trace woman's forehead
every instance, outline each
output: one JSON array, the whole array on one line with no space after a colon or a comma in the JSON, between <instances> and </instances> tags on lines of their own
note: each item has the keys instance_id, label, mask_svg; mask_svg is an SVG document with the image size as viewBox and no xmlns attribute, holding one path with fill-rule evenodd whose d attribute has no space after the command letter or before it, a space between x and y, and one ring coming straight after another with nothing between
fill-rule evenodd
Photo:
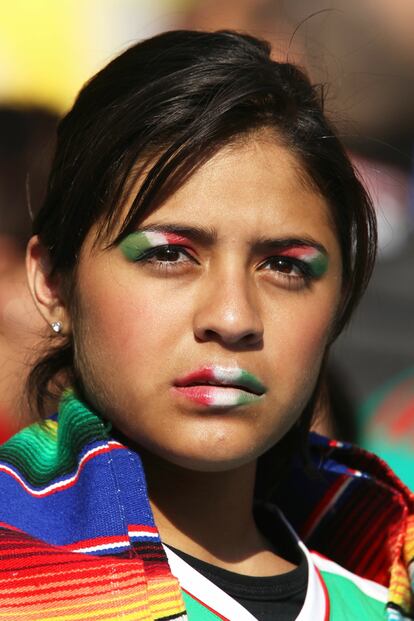
<instances>
[{"instance_id":1,"label":"woman's forehead","mask_svg":"<svg viewBox=\"0 0 414 621\"><path fill-rule=\"evenodd\" d=\"M329 207L326 200L310 184L304 181L304 174L297 160L288 148L270 141L253 140L222 149L203 165L173 194L138 224L147 226L153 223L159 225L175 222L195 226L203 225L215 230L218 238L221 231L247 232L261 236L280 231L287 234L305 234L311 230L318 230L324 227L332 228Z\"/></svg>"},{"instance_id":2,"label":"woman's forehead","mask_svg":"<svg viewBox=\"0 0 414 621\"><path fill-rule=\"evenodd\" d=\"M135 202L148 174L157 160L153 154L135 165L120 205L116 208L111 221L104 217L92 227L85 241L85 249L103 249L116 245L128 234L140 228L150 226L180 228L211 228L217 239L230 233L254 244L260 238L266 237L319 238L320 245L326 245L326 236L319 234L325 231L332 239L327 243L336 243L337 233L331 207L312 181L293 150L282 143L273 130L263 130L239 138L217 150L209 159L195 168L182 183L154 207L141 216L140 208L136 209Z\"/></svg>"},{"instance_id":3,"label":"woman's forehead","mask_svg":"<svg viewBox=\"0 0 414 621\"><path fill-rule=\"evenodd\" d=\"M292 150L276 141L273 132L258 135L223 147L190 175L176 190L164 199L161 205L151 210L144 218L140 218L139 210L133 214L134 228L154 222L166 222L172 219L189 223L209 219L218 225L233 217L233 227L238 228L245 222L239 221L242 216L251 226L287 223L289 217L293 222L296 217L319 222L323 221L332 226L329 205L312 183ZM121 230L125 221L129 219L134 208L134 201L150 168L148 164L141 167L140 172L118 212L115 224L115 235Z\"/></svg>"}]
</instances>

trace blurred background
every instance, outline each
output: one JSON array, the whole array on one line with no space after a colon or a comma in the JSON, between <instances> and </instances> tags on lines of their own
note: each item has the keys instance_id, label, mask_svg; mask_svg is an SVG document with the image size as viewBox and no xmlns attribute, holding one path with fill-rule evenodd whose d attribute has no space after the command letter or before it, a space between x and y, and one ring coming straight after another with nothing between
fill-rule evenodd
<instances>
[{"instance_id":1,"label":"blurred background","mask_svg":"<svg viewBox=\"0 0 414 621\"><path fill-rule=\"evenodd\" d=\"M323 88L327 113L337 128L373 199L379 222L379 257L370 288L352 324L336 344L316 428L338 439L354 441L381 454L414 490L414 185L413 164L414 142L414 3L410 0L204 0L6 0L0 6L0 442L31 419L21 393L31 361L38 355L45 332L28 294L24 274L24 248L30 233L31 215L41 204L52 154L57 119L67 111L85 80L131 43L171 28L219 29L231 28L261 36L272 42L274 59L295 62L304 67L313 82Z\"/></svg>"}]
</instances>

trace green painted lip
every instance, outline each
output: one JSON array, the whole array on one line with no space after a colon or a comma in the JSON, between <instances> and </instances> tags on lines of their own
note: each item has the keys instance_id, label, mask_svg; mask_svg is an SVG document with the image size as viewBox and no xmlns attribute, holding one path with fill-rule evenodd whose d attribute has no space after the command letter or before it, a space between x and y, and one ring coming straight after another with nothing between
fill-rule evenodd
<instances>
[{"instance_id":1,"label":"green painted lip","mask_svg":"<svg viewBox=\"0 0 414 621\"><path fill-rule=\"evenodd\" d=\"M259 400L263 397L263 394L258 394L249 392L245 392L245 393L240 395L237 401L236 405L247 405L251 403L255 402Z\"/></svg>"},{"instance_id":2,"label":"green painted lip","mask_svg":"<svg viewBox=\"0 0 414 621\"><path fill-rule=\"evenodd\" d=\"M251 373L242 369L241 371L240 378L243 387L244 386L253 393L259 396L267 392L267 389L258 378Z\"/></svg>"}]
</instances>

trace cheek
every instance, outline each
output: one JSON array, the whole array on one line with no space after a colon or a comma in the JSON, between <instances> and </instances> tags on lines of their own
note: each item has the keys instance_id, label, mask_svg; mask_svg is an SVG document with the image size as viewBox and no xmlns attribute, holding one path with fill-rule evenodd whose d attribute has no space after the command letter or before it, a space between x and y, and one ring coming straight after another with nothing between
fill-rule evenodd
<instances>
[{"instance_id":1,"label":"cheek","mask_svg":"<svg viewBox=\"0 0 414 621\"><path fill-rule=\"evenodd\" d=\"M274 321L274 343L273 347L275 352L279 348L279 353L284 365L286 381L290 375L292 383L296 381L313 383L318 375L319 369L329 338L330 327L333 319L332 302L317 305L304 303L300 301L293 306L278 314L277 325Z\"/></svg>"},{"instance_id":2,"label":"cheek","mask_svg":"<svg viewBox=\"0 0 414 621\"><path fill-rule=\"evenodd\" d=\"M317 360L321 358L325 349L328 340L332 318L332 309L328 308L324 311L317 307L308 309L305 313L299 314L295 322L296 333L299 337L296 342L299 349L306 360L316 359Z\"/></svg>"},{"instance_id":3,"label":"cheek","mask_svg":"<svg viewBox=\"0 0 414 621\"><path fill-rule=\"evenodd\" d=\"M131 286L131 283L124 283L114 279L111 284L95 282L88 287L83 287L80 297L80 337L82 341L79 345L89 359L89 365L95 367L99 364L101 371L106 369L112 374L116 374L116 369L120 368L125 372L136 370L138 366L151 364L153 360L158 364L166 350L168 342L172 340L175 324L173 319L180 316L172 300L165 300L147 287Z\"/></svg>"}]
</instances>

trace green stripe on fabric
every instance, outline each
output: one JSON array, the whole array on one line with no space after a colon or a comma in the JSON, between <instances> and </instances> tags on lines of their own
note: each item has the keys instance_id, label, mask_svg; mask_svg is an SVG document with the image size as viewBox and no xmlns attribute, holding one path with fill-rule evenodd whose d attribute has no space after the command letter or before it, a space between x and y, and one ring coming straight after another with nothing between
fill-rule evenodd
<instances>
[{"instance_id":1,"label":"green stripe on fabric","mask_svg":"<svg viewBox=\"0 0 414 621\"><path fill-rule=\"evenodd\" d=\"M109 425L105 425L101 418L75 397L72 391L66 391L63 396L59 408L58 424L53 421L46 421L34 424L23 429L0 447L0 461L14 467L22 474L29 484L36 486L42 486L62 475L71 472L77 465L79 453L88 444L95 441L104 440L108 438Z\"/></svg>"},{"instance_id":2,"label":"green stripe on fabric","mask_svg":"<svg viewBox=\"0 0 414 621\"><path fill-rule=\"evenodd\" d=\"M321 571L324 580L328 590L330 602L330 612L329 621L355 621L359 620L370 621L385 621L385 604L367 595L360 590L357 585L347 578L325 571Z\"/></svg>"},{"instance_id":3,"label":"green stripe on fabric","mask_svg":"<svg viewBox=\"0 0 414 621\"><path fill-rule=\"evenodd\" d=\"M184 602L186 609L188 621L216 621L221 618L206 608L199 602L185 592L182 592Z\"/></svg>"}]
</instances>

